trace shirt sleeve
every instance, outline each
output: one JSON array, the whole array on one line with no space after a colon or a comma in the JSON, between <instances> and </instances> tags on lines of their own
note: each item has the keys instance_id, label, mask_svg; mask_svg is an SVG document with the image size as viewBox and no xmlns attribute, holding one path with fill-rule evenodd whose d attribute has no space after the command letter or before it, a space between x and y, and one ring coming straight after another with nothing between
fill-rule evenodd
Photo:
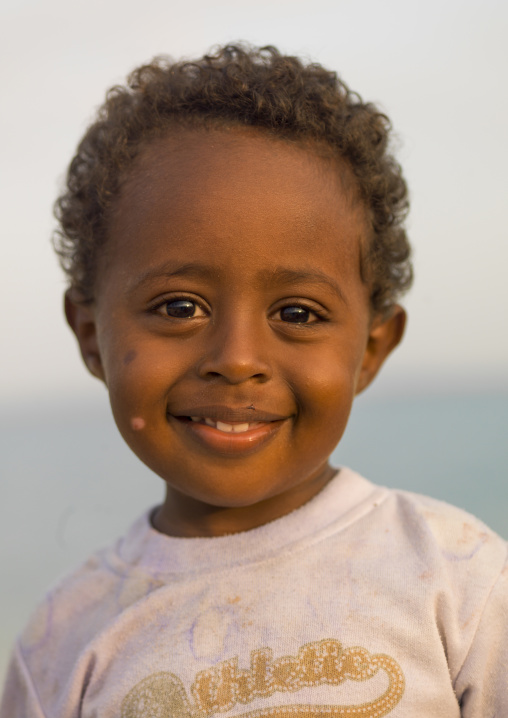
<instances>
[{"instance_id":1,"label":"shirt sleeve","mask_svg":"<svg viewBox=\"0 0 508 718\"><path fill-rule=\"evenodd\" d=\"M508 560L488 598L469 651L456 680L455 689L461 705L461 715L465 718L487 718L508 716Z\"/></svg>"},{"instance_id":2,"label":"shirt sleeve","mask_svg":"<svg viewBox=\"0 0 508 718\"><path fill-rule=\"evenodd\" d=\"M42 708L34 685L26 665L19 650L19 646L16 646L13 653L6 680L2 699L0 705L0 718L47 718Z\"/></svg>"}]
</instances>

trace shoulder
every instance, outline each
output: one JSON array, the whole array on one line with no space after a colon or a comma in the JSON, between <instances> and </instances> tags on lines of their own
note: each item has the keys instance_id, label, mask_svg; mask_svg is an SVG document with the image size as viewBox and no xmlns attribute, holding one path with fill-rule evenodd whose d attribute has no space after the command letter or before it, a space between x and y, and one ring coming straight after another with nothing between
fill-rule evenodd
<instances>
[{"instance_id":1,"label":"shoulder","mask_svg":"<svg viewBox=\"0 0 508 718\"><path fill-rule=\"evenodd\" d=\"M379 571L379 589L396 596L398 604L410 608L411 622L426 624L422 614L432 617L432 628L428 631L437 635L445 653L451 677L458 695L467 695L476 684L476 691L481 683L475 682L475 671L493 676L499 672L498 680L502 682L501 674L508 658L508 543L475 517L461 509L441 501L406 491L387 489L381 502L365 517L362 528L363 536L369 536L369 550L375 555L371 573ZM472 711L469 715L481 715Z\"/></svg>"},{"instance_id":2,"label":"shoulder","mask_svg":"<svg viewBox=\"0 0 508 718\"><path fill-rule=\"evenodd\" d=\"M121 557L121 545L135 533L140 533L148 524L147 517L143 516L134 525L123 539L111 546L97 552L81 565L63 578L50 589L36 608L18 640L18 651L30 674L38 677L38 683L45 685L49 692L56 675L66 675L70 666L75 665L85 648L98 636L109 630L124 610L139 601L159 586L160 582L141 567L127 563Z\"/></svg>"},{"instance_id":3,"label":"shoulder","mask_svg":"<svg viewBox=\"0 0 508 718\"><path fill-rule=\"evenodd\" d=\"M435 599L434 605L448 606L454 615L469 615L472 606L478 618L495 585L503 580L508 562L508 543L477 518L461 509L439 500L403 490L385 489L381 499L371 506L370 510L354 527L348 538L362 556L368 551L371 560L382 567L383 580L390 584L402 580L406 589L425 602L431 594Z\"/></svg>"},{"instance_id":4,"label":"shoulder","mask_svg":"<svg viewBox=\"0 0 508 718\"><path fill-rule=\"evenodd\" d=\"M413 567L413 574L417 579L413 588L422 596L434 595L434 609L443 626L443 635L455 631L461 638L463 650L472 642L484 612L489 610L494 594L497 602L504 605L504 612L508 609L508 543L478 519L465 511L441 501L409 492L390 490L382 507L383 523L392 527L391 556L398 565L404 568L409 576Z\"/></svg>"},{"instance_id":5,"label":"shoulder","mask_svg":"<svg viewBox=\"0 0 508 718\"><path fill-rule=\"evenodd\" d=\"M364 519L356 527L366 541L379 545L392 544L393 550L403 552L407 558L416 555L431 561L461 562L471 560L480 553L482 560L488 558L492 566L499 570L506 562L508 546L507 542L477 518L464 510L443 501L409 491L377 486L350 469L342 468L338 479L355 495L354 517ZM338 496L341 505L344 501L344 492ZM356 498L361 493L361 502Z\"/></svg>"},{"instance_id":6,"label":"shoulder","mask_svg":"<svg viewBox=\"0 0 508 718\"><path fill-rule=\"evenodd\" d=\"M48 645L60 632L64 635L71 625L79 633L84 616L88 616L95 606L104 605L103 599L114 590L118 577L109 567L107 550L93 555L81 565L60 579L54 586L49 589L32 614L20 638L21 651L31 654L40 645Z\"/></svg>"},{"instance_id":7,"label":"shoulder","mask_svg":"<svg viewBox=\"0 0 508 718\"><path fill-rule=\"evenodd\" d=\"M504 565L507 555L508 543L477 518L464 510L439 500L411 492L399 490L389 490L386 502L386 509L404 528L410 537L415 538L423 548L438 550L443 559L451 562L470 561L480 552L483 560L488 557L497 565Z\"/></svg>"},{"instance_id":8,"label":"shoulder","mask_svg":"<svg viewBox=\"0 0 508 718\"><path fill-rule=\"evenodd\" d=\"M400 525L413 552L424 565L415 587L422 599L430 596L438 632L447 660L453 685L464 716L504 715L507 707L506 670L508 663L508 543L471 514L441 501L403 491L390 491L385 509Z\"/></svg>"}]
</instances>

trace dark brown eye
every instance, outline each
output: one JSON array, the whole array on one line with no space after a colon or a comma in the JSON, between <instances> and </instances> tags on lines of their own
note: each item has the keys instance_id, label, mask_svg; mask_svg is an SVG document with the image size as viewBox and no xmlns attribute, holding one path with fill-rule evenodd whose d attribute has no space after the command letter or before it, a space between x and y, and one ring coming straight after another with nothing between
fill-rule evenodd
<instances>
[{"instance_id":1,"label":"dark brown eye","mask_svg":"<svg viewBox=\"0 0 508 718\"><path fill-rule=\"evenodd\" d=\"M299 306L289 306L280 310L280 314L281 320L285 322L296 323L308 323L311 316L311 311L305 307Z\"/></svg>"},{"instance_id":2,"label":"dark brown eye","mask_svg":"<svg viewBox=\"0 0 508 718\"><path fill-rule=\"evenodd\" d=\"M194 317L197 315L201 316L203 313L199 306L195 302L184 299L179 299L166 302L164 305L165 311L168 316L176 318L189 318Z\"/></svg>"}]
</instances>

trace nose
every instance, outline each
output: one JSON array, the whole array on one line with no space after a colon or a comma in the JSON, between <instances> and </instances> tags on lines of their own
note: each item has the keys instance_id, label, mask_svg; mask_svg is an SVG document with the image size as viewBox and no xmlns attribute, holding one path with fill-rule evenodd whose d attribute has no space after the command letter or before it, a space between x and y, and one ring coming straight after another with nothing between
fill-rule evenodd
<instances>
[{"instance_id":1,"label":"nose","mask_svg":"<svg viewBox=\"0 0 508 718\"><path fill-rule=\"evenodd\" d=\"M251 380L262 383L271 378L272 370L268 357L269 351L269 339L265 334L262 327L256 327L254 321L244 315L229 318L218 321L216 326L211 328L213 336L208 336L203 359L198 363L197 370L200 377L206 379L221 378L230 384L238 384Z\"/></svg>"}]
</instances>

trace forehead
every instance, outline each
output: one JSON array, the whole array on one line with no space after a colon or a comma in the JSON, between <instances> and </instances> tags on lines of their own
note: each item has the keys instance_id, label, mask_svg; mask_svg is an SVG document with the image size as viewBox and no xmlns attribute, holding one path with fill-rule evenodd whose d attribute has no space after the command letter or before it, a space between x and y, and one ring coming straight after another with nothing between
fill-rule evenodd
<instances>
[{"instance_id":1,"label":"forehead","mask_svg":"<svg viewBox=\"0 0 508 718\"><path fill-rule=\"evenodd\" d=\"M149 246L155 263L161 253L169 251L205 255L212 250L218 264L230 259L232 250L258 265L273 260L280 264L281 253L290 263L292 252L296 262L320 249L343 263L346 257L359 268L361 239L367 234L366 210L358 198L354 179L348 166L316 145L308 145L277 139L255 129L236 129L177 130L146 145L140 152L124 181L111 218L107 252L110 261L118 261L118 252L146 256Z\"/></svg>"},{"instance_id":2,"label":"forehead","mask_svg":"<svg viewBox=\"0 0 508 718\"><path fill-rule=\"evenodd\" d=\"M273 212L278 210L278 201L284 200L285 205L293 197L292 208L299 218L315 205L319 196L331 213L335 209L343 213L348 210L356 211L361 204L353 174L345 162L331 155L330 149L319 143L304 144L274 137L257 129L175 129L163 137L152 141L142 148L124 180L118 205L133 201L158 204L170 188L173 198L165 197L175 205L180 201L191 196L198 211L202 203L228 198L233 212L237 201L244 198L245 190L266 201L267 195L273 196ZM324 184L329 190L323 195Z\"/></svg>"}]
</instances>

